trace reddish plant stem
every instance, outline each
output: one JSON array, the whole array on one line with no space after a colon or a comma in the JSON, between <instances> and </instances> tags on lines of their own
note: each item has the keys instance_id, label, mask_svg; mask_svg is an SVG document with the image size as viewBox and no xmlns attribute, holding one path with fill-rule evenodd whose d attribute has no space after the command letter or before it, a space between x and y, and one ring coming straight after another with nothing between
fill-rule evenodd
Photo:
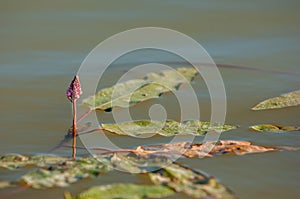
<instances>
[{"instance_id":1,"label":"reddish plant stem","mask_svg":"<svg viewBox=\"0 0 300 199\"><path fill-rule=\"evenodd\" d=\"M73 108L73 136L72 151L72 156L74 160L76 157L76 136L77 138L76 132L77 128L76 123L76 100L75 98L72 102Z\"/></svg>"},{"instance_id":2,"label":"reddish plant stem","mask_svg":"<svg viewBox=\"0 0 300 199\"><path fill-rule=\"evenodd\" d=\"M258 71L267 72L278 74L290 75L295 76L299 76L300 74L300 73L293 71L286 71L276 70L268 69L261 67L242 66L238 65L226 64L220 64L216 63L216 66L220 68L229 68L233 69L248 70ZM94 110L90 109L85 113L78 119L78 122L84 118ZM164 62L164 64L185 64L185 62ZM214 65L206 63L198 63L196 64L200 64L204 66L214 66Z\"/></svg>"},{"instance_id":3,"label":"reddish plant stem","mask_svg":"<svg viewBox=\"0 0 300 199\"><path fill-rule=\"evenodd\" d=\"M101 128L96 128L85 132L79 133L78 132L77 136L86 134L93 133L95 131L104 130L104 129L100 127Z\"/></svg>"},{"instance_id":4,"label":"reddish plant stem","mask_svg":"<svg viewBox=\"0 0 300 199\"><path fill-rule=\"evenodd\" d=\"M81 147L79 146L75 148L80 149L86 150L87 149L93 150L104 151L105 151L104 154L109 153L125 152L130 152L135 153L139 152L135 149L119 149L121 150L110 149L99 147L95 147L91 148ZM60 146L63 147L70 148L71 146L64 145Z\"/></svg>"},{"instance_id":5,"label":"reddish plant stem","mask_svg":"<svg viewBox=\"0 0 300 199\"><path fill-rule=\"evenodd\" d=\"M77 122L79 122L83 119L93 111L94 110L90 109L88 111L83 114L78 118Z\"/></svg>"}]
</instances>

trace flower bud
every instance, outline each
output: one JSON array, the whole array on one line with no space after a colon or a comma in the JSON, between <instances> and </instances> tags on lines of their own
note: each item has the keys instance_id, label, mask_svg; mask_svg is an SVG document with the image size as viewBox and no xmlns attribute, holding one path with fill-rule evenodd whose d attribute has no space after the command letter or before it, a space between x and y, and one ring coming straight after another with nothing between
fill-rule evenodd
<instances>
[{"instance_id":1,"label":"flower bud","mask_svg":"<svg viewBox=\"0 0 300 199\"><path fill-rule=\"evenodd\" d=\"M77 99L79 98L82 93L81 87L79 79L79 76L76 75L70 84L70 85L66 92L66 97L72 102Z\"/></svg>"}]
</instances>

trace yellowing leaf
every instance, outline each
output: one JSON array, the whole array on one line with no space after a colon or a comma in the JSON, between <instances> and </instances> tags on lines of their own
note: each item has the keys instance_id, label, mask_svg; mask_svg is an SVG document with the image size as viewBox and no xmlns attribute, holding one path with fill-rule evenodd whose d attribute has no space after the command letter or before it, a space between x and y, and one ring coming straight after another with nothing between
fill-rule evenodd
<instances>
[{"instance_id":1,"label":"yellowing leaf","mask_svg":"<svg viewBox=\"0 0 300 199\"><path fill-rule=\"evenodd\" d=\"M97 186L93 187L88 190L83 192L77 196L72 199L135 199L156 198L162 198L174 194L174 191L168 188L168 187L157 185L145 185L125 184L110 184L112 185L107 185Z\"/></svg>"},{"instance_id":2,"label":"yellowing leaf","mask_svg":"<svg viewBox=\"0 0 300 199\"><path fill-rule=\"evenodd\" d=\"M156 170L172 163L172 160L163 156L157 156L149 158L144 158L144 157L134 153L129 153L125 154L120 152L115 152L111 158L111 161L114 166L115 169L128 172L131 173L146 173L153 170Z\"/></svg>"},{"instance_id":3,"label":"yellowing leaf","mask_svg":"<svg viewBox=\"0 0 300 199\"><path fill-rule=\"evenodd\" d=\"M163 93L178 89L181 84L191 81L195 76L197 74L197 70L193 68L179 68L176 70L166 70L159 73L152 73L148 74L142 79L138 79L130 80L126 82L117 84L111 87L102 90L96 94L84 100L83 104L87 105L92 110L98 109L103 110L110 110L114 107L122 107L124 108L132 106L142 101L149 100L147 99L157 98Z\"/></svg>"},{"instance_id":4,"label":"yellowing leaf","mask_svg":"<svg viewBox=\"0 0 300 199\"><path fill-rule=\"evenodd\" d=\"M271 98L263 101L258 104L251 109L253 110L258 110L271 109L282 108L287 107L300 105L300 90L299 90L297 91L296 91L284 94L277 97Z\"/></svg>"},{"instance_id":5,"label":"yellowing leaf","mask_svg":"<svg viewBox=\"0 0 300 199\"><path fill-rule=\"evenodd\" d=\"M209 177L198 171L193 170L193 169L176 164L171 164L166 167L159 170L155 172L149 173L150 178L154 184L166 186L173 189L177 192L182 192L192 197L201 199L205 198L216 199L235 199L236 197L233 192L220 183L213 177Z\"/></svg>"},{"instance_id":6,"label":"yellowing leaf","mask_svg":"<svg viewBox=\"0 0 300 199\"><path fill-rule=\"evenodd\" d=\"M294 131L300 130L300 126L287 126L276 124L262 124L260 125L256 125L249 127L252 129L259 132L275 132L279 133L283 132Z\"/></svg>"},{"instance_id":7,"label":"yellowing leaf","mask_svg":"<svg viewBox=\"0 0 300 199\"><path fill-rule=\"evenodd\" d=\"M24 167L29 166L44 166L46 165L59 163L67 160L67 158L66 157L52 156L45 156L41 155L37 156L24 155L16 154L8 154L10 155L0 156L0 167L8 169L15 169Z\"/></svg>"},{"instance_id":8,"label":"yellowing leaf","mask_svg":"<svg viewBox=\"0 0 300 199\"><path fill-rule=\"evenodd\" d=\"M115 153L111 159L112 164L119 170L126 171L132 173L138 173L142 172L141 170L135 162L135 160L129 156L122 155L121 153Z\"/></svg>"},{"instance_id":9,"label":"yellowing leaf","mask_svg":"<svg viewBox=\"0 0 300 199\"><path fill-rule=\"evenodd\" d=\"M21 178L25 183L32 187L37 189L41 189L55 187L65 187L72 183L76 182L84 178L97 176L101 173L107 172L113 169L110 163L103 160L99 157L96 159L93 157L84 157L86 158L81 158L74 160L70 159L59 164L48 165L47 167L39 168L39 169L26 174Z\"/></svg>"},{"instance_id":10,"label":"yellowing leaf","mask_svg":"<svg viewBox=\"0 0 300 199\"><path fill-rule=\"evenodd\" d=\"M163 136L186 135L204 136L207 132L211 131L222 132L237 128L237 126L229 125L224 125L213 123L194 120L190 120L180 123L173 120L167 120L166 122L156 121L142 120L138 120L140 121L127 122L115 124L102 124L102 128L107 131L120 135L138 136L148 134L158 134Z\"/></svg>"}]
</instances>

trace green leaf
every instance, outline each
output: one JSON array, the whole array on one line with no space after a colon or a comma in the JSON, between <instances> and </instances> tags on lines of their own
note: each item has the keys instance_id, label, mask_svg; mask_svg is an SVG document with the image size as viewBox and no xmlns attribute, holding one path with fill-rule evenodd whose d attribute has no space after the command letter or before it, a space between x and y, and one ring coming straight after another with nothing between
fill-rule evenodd
<instances>
[{"instance_id":1,"label":"green leaf","mask_svg":"<svg viewBox=\"0 0 300 199\"><path fill-rule=\"evenodd\" d=\"M270 109L283 108L287 107L300 105L300 90L292 92L291 92L281 95L280 96L268 99L261 102L252 108L252 110L259 110Z\"/></svg>"},{"instance_id":2,"label":"green leaf","mask_svg":"<svg viewBox=\"0 0 300 199\"><path fill-rule=\"evenodd\" d=\"M198 120L190 120L180 123L173 120L167 120L166 122L156 121L142 120L138 120L140 121L127 122L115 124L102 124L102 128L107 131L120 135L138 136L148 134L158 134L163 136L186 135L204 136L207 132L211 131L222 132L237 128L237 126L229 125L223 125L214 123L197 121Z\"/></svg>"},{"instance_id":3,"label":"green leaf","mask_svg":"<svg viewBox=\"0 0 300 199\"><path fill-rule=\"evenodd\" d=\"M38 156L25 155L15 154L9 154L11 155L0 156L0 167L12 170L24 167L32 166L36 166L40 167L52 164L56 164L67 160L67 158L66 157L52 156L46 156L42 155Z\"/></svg>"},{"instance_id":4,"label":"green leaf","mask_svg":"<svg viewBox=\"0 0 300 199\"><path fill-rule=\"evenodd\" d=\"M9 155L1 156L0 160L0 167L12 170L12 169L16 169L20 167L23 167L27 165L31 165L33 163L29 160L28 156L21 155L17 154L11 154Z\"/></svg>"},{"instance_id":5,"label":"green leaf","mask_svg":"<svg viewBox=\"0 0 300 199\"><path fill-rule=\"evenodd\" d=\"M126 171L132 173L140 173L141 171L141 170L135 162L135 159L127 155L128 156L123 155L120 153L115 153L111 159L112 164L119 170Z\"/></svg>"},{"instance_id":6,"label":"green leaf","mask_svg":"<svg viewBox=\"0 0 300 199\"><path fill-rule=\"evenodd\" d=\"M171 164L166 167L159 170L155 172L149 174L150 178L154 184L163 185L175 190L177 192L182 192L192 197L196 198L225 199L232 199L236 198L232 191L217 181L215 178L206 176L206 175L198 171L193 170L193 169L176 164Z\"/></svg>"},{"instance_id":7,"label":"green leaf","mask_svg":"<svg viewBox=\"0 0 300 199\"><path fill-rule=\"evenodd\" d=\"M149 197L150 198L162 198L174 194L174 191L164 186L154 185L146 185L124 184L112 184L110 185L105 185L93 187L88 190L83 192L74 198L75 199L144 199Z\"/></svg>"},{"instance_id":8,"label":"green leaf","mask_svg":"<svg viewBox=\"0 0 300 199\"><path fill-rule=\"evenodd\" d=\"M48 165L47 167L41 168L32 172L26 174L20 179L30 186L34 188L39 189L55 187L65 187L72 183L76 182L84 178L97 176L101 173L107 172L113 169L112 165L105 160L98 157L97 159L93 157L84 157L86 158L81 158L74 160L70 159L65 161L58 164Z\"/></svg>"},{"instance_id":9,"label":"green leaf","mask_svg":"<svg viewBox=\"0 0 300 199\"><path fill-rule=\"evenodd\" d=\"M300 130L300 126L288 126L276 124L262 124L260 125L256 125L249 127L252 129L259 132L274 132L278 133L291 131L295 131Z\"/></svg>"},{"instance_id":10,"label":"green leaf","mask_svg":"<svg viewBox=\"0 0 300 199\"><path fill-rule=\"evenodd\" d=\"M103 110L109 110L114 107L122 107L124 108L132 106L142 101L149 100L147 99L157 98L163 93L178 89L181 84L191 81L195 76L197 74L197 70L193 68L179 68L176 70L167 70L160 73L152 73L148 74L142 79L129 80L123 83L120 83L108 88L106 88L95 94L95 95L83 100L83 104L87 105L92 110L98 109Z\"/></svg>"},{"instance_id":11,"label":"green leaf","mask_svg":"<svg viewBox=\"0 0 300 199\"><path fill-rule=\"evenodd\" d=\"M125 154L118 152L114 153L111 159L111 161L115 168L119 170L124 171L131 173L145 173L149 171L156 170L164 166L172 163L172 160L163 156L156 156L149 158L145 158L141 156L137 156L136 154Z\"/></svg>"}]
</instances>

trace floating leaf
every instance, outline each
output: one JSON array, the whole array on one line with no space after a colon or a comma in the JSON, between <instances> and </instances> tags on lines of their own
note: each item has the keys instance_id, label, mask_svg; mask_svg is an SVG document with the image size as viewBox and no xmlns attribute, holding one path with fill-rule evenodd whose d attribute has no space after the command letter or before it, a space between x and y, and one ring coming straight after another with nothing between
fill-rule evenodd
<instances>
[{"instance_id":1,"label":"floating leaf","mask_svg":"<svg viewBox=\"0 0 300 199\"><path fill-rule=\"evenodd\" d=\"M28 165L32 164L32 163L27 156L25 156L17 154L9 154L11 155L1 156L0 160L0 167L8 169L14 169Z\"/></svg>"},{"instance_id":2,"label":"floating leaf","mask_svg":"<svg viewBox=\"0 0 300 199\"><path fill-rule=\"evenodd\" d=\"M231 153L231 154L242 155L250 153L256 153L279 150L279 148L273 147L265 147L261 146L253 145L249 142L245 141L225 140L221 140L217 142L194 143L186 142L182 142L167 144L154 145L146 146L140 146L136 148L136 153L142 156L156 155L162 156L166 156L179 155L181 154L186 157L192 158L197 157L201 157L205 156L209 157Z\"/></svg>"},{"instance_id":3,"label":"floating leaf","mask_svg":"<svg viewBox=\"0 0 300 199\"><path fill-rule=\"evenodd\" d=\"M94 157L88 157L84 158L80 158L75 160L71 160L71 159L61 163L38 169L38 170L34 171L22 176L22 180L27 184L32 187L38 189L56 187L64 187L79 180L84 178L97 176L101 173L107 172L113 169L107 160L103 159L102 161L99 156L96 160Z\"/></svg>"},{"instance_id":4,"label":"floating leaf","mask_svg":"<svg viewBox=\"0 0 300 199\"><path fill-rule=\"evenodd\" d=\"M179 68L176 70L167 70L160 73L152 73L145 75L144 79L140 79L130 80L126 82L117 84L111 87L102 90L96 94L84 100L83 103L87 105L92 110L98 109L103 110L109 110L113 107L122 107L124 108L132 106L142 101L154 98L158 98L161 94L169 91L176 90L183 83L191 81L197 73L197 70L193 68Z\"/></svg>"},{"instance_id":5,"label":"floating leaf","mask_svg":"<svg viewBox=\"0 0 300 199\"><path fill-rule=\"evenodd\" d=\"M135 164L134 159L130 158L130 156L125 156L120 153L115 153L111 159L112 164L119 170L126 171L132 173L140 173L141 171L141 169Z\"/></svg>"},{"instance_id":6,"label":"floating leaf","mask_svg":"<svg viewBox=\"0 0 300 199\"><path fill-rule=\"evenodd\" d=\"M123 153L117 152L118 153L114 153L111 159L111 161L116 169L132 173L146 173L150 171L156 170L172 163L172 160L163 156L158 156L149 158L145 158L141 156L137 156L137 155L132 153L124 155Z\"/></svg>"},{"instance_id":7,"label":"floating leaf","mask_svg":"<svg viewBox=\"0 0 300 199\"><path fill-rule=\"evenodd\" d=\"M182 192L192 197L196 198L225 199L232 199L236 198L233 192L220 183L213 177L209 177L198 171L196 171L190 168L175 164L172 164L167 167L161 169L155 172L149 174L150 178L154 184L163 185L169 187L177 192Z\"/></svg>"},{"instance_id":8,"label":"floating leaf","mask_svg":"<svg viewBox=\"0 0 300 199\"><path fill-rule=\"evenodd\" d=\"M252 108L252 110L258 110L271 109L282 108L287 107L300 105L300 90L296 91L284 94L277 97L268 99L261 102Z\"/></svg>"},{"instance_id":9,"label":"floating leaf","mask_svg":"<svg viewBox=\"0 0 300 199\"><path fill-rule=\"evenodd\" d=\"M67 158L66 157L52 156L42 156L44 155L38 156L23 155L17 154L9 154L11 155L0 156L0 167L8 169L15 169L24 167L29 166L38 166L40 167L52 164L56 164L67 160Z\"/></svg>"},{"instance_id":10,"label":"floating leaf","mask_svg":"<svg viewBox=\"0 0 300 199\"><path fill-rule=\"evenodd\" d=\"M171 165L171 158L175 153L189 158L206 156L210 157L230 153L240 155L251 153L255 153L271 151L279 151L284 150L288 151L293 150L300 150L300 147L266 147L253 145L249 142L244 141L226 140L221 140L216 143L212 142L198 143L180 142L176 143L145 146L140 146L135 149L123 150L128 152L109 151L105 150L105 153L94 157L85 157L74 160L69 158L50 156L36 156L14 155L1 156L0 163L1 167L11 169L18 168L30 165L33 165L41 168L26 174L20 180L31 187L38 189L56 187L63 187L84 178L97 176L101 173L105 173L115 168L125 170L132 173L146 173L150 171L156 170L167 165Z\"/></svg>"},{"instance_id":11,"label":"floating leaf","mask_svg":"<svg viewBox=\"0 0 300 199\"><path fill-rule=\"evenodd\" d=\"M172 120L168 120L165 122L157 121L141 120L139 121L127 122L115 124L102 124L102 128L107 131L115 133L121 135L138 136L148 134L158 134L163 136L186 135L192 135L201 136L206 134L207 132L212 131L222 132L237 128L237 126L229 125L223 125L214 123L197 121L198 120L190 120L180 123Z\"/></svg>"},{"instance_id":12,"label":"floating leaf","mask_svg":"<svg viewBox=\"0 0 300 199\"><path fill-rule=\"evenodd\" d=\"M168 188L168 187L157 185L145 185L125 184L113 184L109 185L105 185L93 187L88 190L83 192L77 196L72 199L144 199L149 197L150 198L162 198L174 194L174 191Z\"/></svg>"},{"instance_id":13,"label":"floating leaf","mask_svg":"<svg viewBox=\"0 0 300 199\"><path fill-rule=\"evenodd\" d=\"M276 124L263 124L259 125L255 125L250 127L252 129L256 131L263 132L275 132L279 133L282 132L295 131L300 130L300 126L287 126Z\"/></svg>"}]
</instances>

